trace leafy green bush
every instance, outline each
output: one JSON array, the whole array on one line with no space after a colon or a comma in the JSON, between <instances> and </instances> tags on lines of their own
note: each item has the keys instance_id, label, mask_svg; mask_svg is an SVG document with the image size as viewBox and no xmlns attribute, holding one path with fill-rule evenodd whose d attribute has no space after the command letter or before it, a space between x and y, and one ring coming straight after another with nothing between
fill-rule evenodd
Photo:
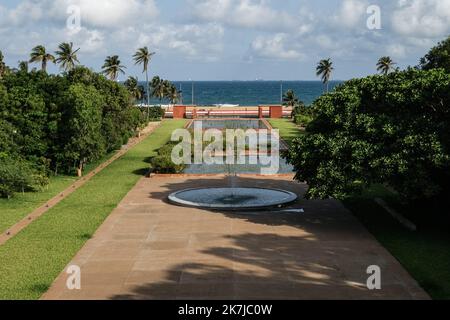
<instances>
[{"instance_id":1,"label":"leafy green bush","mask_svg":"<svg viewBox=\"0 0 450 320\"><path fill-rule=\"evenodd\" d=\"M294 122L298 125L299 125L303 127L307 127L312 120L313 120L312 116L306 115L296 115L294 119Z\"/></svg>"},{"instance_id":2,"label":"leafy green bush","mask_svg":"<svg viewBox=\"0 0 450 320\"><path fill-rule=\"evenodd\" d=\"M181 173L185 169L185 165L181 164L181 165L174 164L171 159L173 146L177 145L173 142L169 142L158 150L158 155L151 159L151 168L154 173L165 174L174 174Z\"/></svg>"},{"instance_id":3,"label":"leafy green bush","mask_svg":"<svg viewBox=\"0 0 450 320\"><path fill-rule=\"evenodd\" d=\"M39 172L28 162L22 159L8 156L4 153L0 153L0 197L9 198L13 197L16 192L37 191L41 190L42 187L48 184L48 179L45 174Z\"/></svg>"},{"instance_id":4,"label":"leafy green bush","mask_svg":"<svg viewBox=\"0 0 450 320\"><path fill-rule=\"evenodd\" d=\"M425 71L411 69L406 71L393 73L387 76L373 76L362 79L351 80L340 86L332 93L323 96L313 103L315 118L307 128L307 134L295 140L288 153L288 161L295 166L297 180L304 181L310 185L308 197L325 198L331 196L337 198L344 198L373 184L384 183L389 185L407 200L444 197L450 193L450 77L443 69Z\"/></svg>"},{"instance_id":5,"label":"leafy green bush","mask_svg":"<svg viewBox=\"0 0 450 320\"><path fill-rule=\"evenodd\" d=\"M292 117L294 118L299 115L312 115L312 108L308 106L306 106L302 103L297 105L293 108L293 110Z\"/></svg>"},{"instance_id":6,"label":"leafy green bush","mask_svg":"<svg viewBox=\"0 0 450 320\"><path fill-rule=\"evenodd\" d=\"M164 117L165 113L164 109L162 107L158 106L154 106L154 107L149 108L148 113L149 111L149 120L152 121L158 121L162 119ZM143 113L146 114L147 110L147 108L144 108Z\"/></svg>"}]
</instances>

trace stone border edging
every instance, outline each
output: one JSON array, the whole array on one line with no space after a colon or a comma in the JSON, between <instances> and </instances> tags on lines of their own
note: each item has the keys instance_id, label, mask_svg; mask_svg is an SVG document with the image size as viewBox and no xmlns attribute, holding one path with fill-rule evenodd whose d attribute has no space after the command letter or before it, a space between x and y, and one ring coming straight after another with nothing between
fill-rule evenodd
<instances>
[{"instance_id":1,"label":"stone border edging","mask_svg":"<svg viewBox=\"0 0 450 320\"><path fill-rule=\"evenodd\" d=\"M410 231L417 231L417 226L412 222L399 213L388 205L387 202L380 198L375 198L374 201L380 206L384 209L395 219L404 227Z\"/></svg>"}]
</instances>

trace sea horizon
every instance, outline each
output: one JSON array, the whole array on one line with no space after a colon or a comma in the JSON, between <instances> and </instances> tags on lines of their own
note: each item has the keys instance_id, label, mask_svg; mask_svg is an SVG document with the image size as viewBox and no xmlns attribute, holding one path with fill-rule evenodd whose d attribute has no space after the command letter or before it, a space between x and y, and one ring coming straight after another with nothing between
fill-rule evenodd
<instances>
[{"instance_id":1,"label":"sea horizon","mask_svg":"<svg viewBox=\"0 0 450 320\"><path fill-rule=\"evenodd\" d=\"M233 105L246 106L274 104L280 104L282 99L282 94L284 94L289 90L293 90L298 98L307 105L310 105L324 93L325 86L321 81L307 80L288 80L284 81L266 80L194 80L192 81L171 81L182 93L182 100L179 104L193 104L201 106L220 105ZM332 90L338 85L344 82L340 80L334 80L329 82L329 89ZM162 103L158 99L152 98L150 102L154 104ZM192 87L194 87L194 100L192 97ZM138 82L145 87L145 81ZM169 101L161 101L165 104Z\"/></svg>"}]
</instances>

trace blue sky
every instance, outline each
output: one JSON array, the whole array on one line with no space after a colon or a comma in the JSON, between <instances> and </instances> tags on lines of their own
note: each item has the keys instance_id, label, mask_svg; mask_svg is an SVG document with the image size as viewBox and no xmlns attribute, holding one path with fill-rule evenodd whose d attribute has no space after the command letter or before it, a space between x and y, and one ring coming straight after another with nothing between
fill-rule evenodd
<instances>
[{"instance_id":1,"label":"blue sky","mask_svg":"<svg viewBox=\"0 0 450 320\"><path fill-rule=\"evenodd\" d=\"M131 57L136 48L146 45L157 52L151 66L151 73L173 80L253 80L257 78L269 80L316 80L314 69L318 60L331 57L335 65L334 78L343 80L375 73L375 63L380 56L389 55L402 67L416 64L429 48L450 34L450 0L227 0L1 0L0 5L0 47L9 65L16 65L18 61L27 59L31 48L38 44L43 44L52 52L62 41L72 41L76 46L81 48L79 56L82 63L98 71L107 55L118 54L127 68L127 74L144 78L139 68L133 65ZM381 29L371 30L367 27L369 5L377 5L381 11ZM68 8L74 5L80 9L80 29L67 29ZM52 66L49 71L58 72L57 68Z\"/></svg>"}]
</instances>

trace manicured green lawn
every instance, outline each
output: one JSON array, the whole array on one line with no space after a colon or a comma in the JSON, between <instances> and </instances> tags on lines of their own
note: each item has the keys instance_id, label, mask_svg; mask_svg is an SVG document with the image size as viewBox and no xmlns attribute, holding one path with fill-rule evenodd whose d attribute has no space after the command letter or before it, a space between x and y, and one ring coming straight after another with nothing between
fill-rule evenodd
<instances>
[{"instance_id":1,"label":"manicured green lawn","mask_svg":"<svg viewBox=\"0 0 450 320\"><path fill-rule=\"evenodd\" d=\"M0 199L0 233L2 233L33 211L46 203L50 199L67 188L76 181L78 178L74 176L62 175L57 176L51 176L49 185L41 192L27 192L23 194L21 193L16 194L14 198L10 199ZM86 174L95 169L99 165L111 157L115 153L111 153L88 165L84 173Z\"/></svg>"},{"instance_id":2,"label":"manicured green lawn","mask_svg":"<svg viewBox=\"0 0 450 320\"><path fill-rule=\"evenodd\" d=\"M94 233L106 218L141 177L143 172L150 166L147 162L148 157L155 155L155 151L168 141L173 130L181 127L185 124L185 120L165 121L153 134L93 178L82 187L49 211L0 248L0 299L37 299L46 291L54 280L84 244Z\"/></svg>"},{"instance_id":3,"label":"manicured green lawn","mask_svg":"<svg viewBox=\"0 0 450 320\"><path fill-rule=\"evenodd\" d=\"M16 194L14 198L10 199L0 199L0 233L2 233L40 206L76 181L76 177L64 176L55 176L50 178L50 184L41 192L29 192L22 194Z\"/></svg>"},{"instance_id":4,"label":"manicured green lawn","mask_svg":"<svg viewBox=\"0 0 450 320\"><path fill-rule=\"evenodd\" d=\"M434 299L450 299L450 223L446 209L431 208L429 204L425 203L419 206L406 206L400 202L398 196L383 186L375 186L363 194L344 201L345 206L351 211L376 238L404 267ZM393 208L413 221L419 227L416 232L409 231L398 223L394 218L374 201L375 198L382 198ZM291 141L297 136L303 134L293 123L286 120L269 120L274 128L279 128L281 137L287 141Z\"/></svg>"},{"instance_id":5,"label":"manicured green lawn","mask_svg":"<svg viewBox=\"0 0 450 320\"><path fill-rule=\"evenodd\" d=\"M290 144L292 140L304 134L304 131L299 128L291 119L268 119L269 123L271 124L273 128L281 130L280 131L280 135L286 142Z\"/></svg>"},{"instance_id":6,"label":"manicured green lawn","mask_svg":"<svg viewBox=\"0 0 450 320\"><path fill-rule=\"evenodd\" d=\"M445 217L449 213L431 208L426 204L411 206L407 206L400 203L397 196L382 186L377 186L361 195L343 202L377 239L405 268L434 299L450 299L450 222ZM411 220L418 226L418 230L414 232L410 231L403 227L388 213L372 200L376 198L383 198L393 208Z\"/></svg>"}]
</instances>

